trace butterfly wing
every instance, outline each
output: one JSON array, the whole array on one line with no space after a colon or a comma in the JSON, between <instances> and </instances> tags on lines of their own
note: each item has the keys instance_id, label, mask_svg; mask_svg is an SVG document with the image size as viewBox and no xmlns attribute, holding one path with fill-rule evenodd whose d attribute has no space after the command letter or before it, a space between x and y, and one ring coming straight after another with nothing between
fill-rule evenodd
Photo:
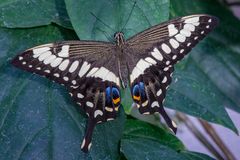
<instances>
[{"instance_id":1,"label":"butterfly wing","mask_svg":"<svg viewBox=\"0 0 240 160\"><path fill-rule=\"evenodd\" d=\"M80 148L87 153L91 145L92 132L96 124L99 123L115 119L120 103L120 95L119 88L120 88L118 73L116 58L114 54L112 54L114 47L112 43L83 41L66 41L57 43L42 45L27 50L13 59L12 64L21 69L44 76L51 80L66 86L70 94L76 103L81 106L88 116L88 124L84 139Z\"/></svg>"},{"instance_id":2,"label":"butterfly wing","mask_svg":"<svg viewBox=\"0 0 240 160\"><path fill-rule=\"evenodd\" d=\"M174 122L170 120L170 119L164 110L162 104L166 95L166 91L172 79L171 76L174 69L174 65L180 60L201 40L211 31L215 28L218 23L217 18L209 15L194 15L178 18L152 27L136 35L128 40L127 41L128 48L126 52L130 52L131 54L129 59L135 59L135 62L129 62L130 83L133 99L138 105L140 113L147 114L152 114L158 111L163 116L166 122L171 129L176 133L176 126Z\"/></svg>"}]
</instances>

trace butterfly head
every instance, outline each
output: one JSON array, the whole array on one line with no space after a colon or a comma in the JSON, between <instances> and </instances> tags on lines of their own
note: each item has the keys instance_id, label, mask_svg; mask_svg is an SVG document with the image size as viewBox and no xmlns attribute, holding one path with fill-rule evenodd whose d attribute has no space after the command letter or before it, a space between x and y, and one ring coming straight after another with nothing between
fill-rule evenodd
<instances>
[{"instance_id":1,"label":"butterfly head","mask_svg":"<svg viewBox=\"0 0 240 160\"><path fill-rule=\"evenodd\" d=\"M122 32L116 32L114 35L115 41L118 46L122 46L125 42L124 35Z\"/></svg>"}]
</instances>

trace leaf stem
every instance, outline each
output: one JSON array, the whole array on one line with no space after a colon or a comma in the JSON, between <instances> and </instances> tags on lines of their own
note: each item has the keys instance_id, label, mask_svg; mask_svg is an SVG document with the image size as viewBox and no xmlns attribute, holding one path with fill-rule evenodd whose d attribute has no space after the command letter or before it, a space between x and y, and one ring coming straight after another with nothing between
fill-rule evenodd
<instances>
[{"instance_id":1,"label":"leaf stem","mask_svg":"<svg viewBox=\"0 0 240 160\"><path fill-rule=\"evenodd\" d=\"M201 124L205 130L208 134L213 140L221 150L224 154L226 156L227 160L234 160L236 159L232 153L224 143L215 130L212 126L211 124L206 121L199 119L198 119Z\"/></svg>"},{"instance_id":2,"label":"leaf stem","mask_svg":"<svg viewBox=\"0 0 240 160\"><path fill-rule=\"evenodd\" d=\"M224 160L224 158L222 156L217 150L207 139L198 129L185 114L181 113L178 112L176 115L177 118L184 123L187 127L200 142L213 154L216 158L220 160Z\"/></svg>"}]
</instances>

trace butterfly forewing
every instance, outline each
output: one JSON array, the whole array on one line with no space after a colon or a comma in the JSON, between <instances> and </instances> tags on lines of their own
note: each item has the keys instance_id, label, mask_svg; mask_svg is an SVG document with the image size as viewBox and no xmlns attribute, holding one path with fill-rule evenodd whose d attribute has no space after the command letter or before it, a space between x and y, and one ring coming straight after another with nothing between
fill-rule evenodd
<instances>
[{"instance_id":1,"label":"butterfly forewing","mask_svg":"<svg viewBox=\"0 0 240 160\"><path fill-rule=\"evenodd\" d=\"M215 28L218 22L217 18L207 15L192 15L190 16L182 17L157 25L150 28L134 36L127 41L128 49L132 52L129 59L135 59L137 64L130 64L129 69L130 67L130 83L133 99L138 105L140 113L147 114L151 114L158 112L162 114L169 127L176 133L176 127L174 122L172 122L165 112L162 104L166 95L166 91L171 81L172 73L174 69L174 65L180 60L201 40L211 31Z\"/></svg>"}]
</instances>

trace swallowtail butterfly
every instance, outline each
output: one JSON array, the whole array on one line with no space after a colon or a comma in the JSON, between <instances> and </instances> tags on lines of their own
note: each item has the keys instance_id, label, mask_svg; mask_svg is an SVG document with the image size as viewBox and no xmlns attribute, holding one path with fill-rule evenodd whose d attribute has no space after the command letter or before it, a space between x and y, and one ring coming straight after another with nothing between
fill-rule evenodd
<instances>
[{"instance_id":1,"label":"swallowtail butterfly","mask_svg":"<svg viewBox=\"0 0 240 160\"><path fill-rule=\"evenodd\" d=\"M166 95L166 90L171 82L174 65L179 61L201 40L216 26L218 22L217 18L209 15L201 14L182 17L154 26L139 33L125 41L123 32L118 32L114 35L115 39L115 43L95 41L66 41L38 46L27 50L13 59L12 64L24 70L44 76L56 82L65 85L74 101L85 111L88 116L88 120L87 129L81 147L84 152L88 152L91 146L91 142L93 130L96 124L115 119L121 103L120 88L130 87L133 100L136 104L141 114L147 114L160 113L171 130L176 133L177 128L175 124L168 116L164 110L162 103Z\"/></svg>"}]
</instances>

